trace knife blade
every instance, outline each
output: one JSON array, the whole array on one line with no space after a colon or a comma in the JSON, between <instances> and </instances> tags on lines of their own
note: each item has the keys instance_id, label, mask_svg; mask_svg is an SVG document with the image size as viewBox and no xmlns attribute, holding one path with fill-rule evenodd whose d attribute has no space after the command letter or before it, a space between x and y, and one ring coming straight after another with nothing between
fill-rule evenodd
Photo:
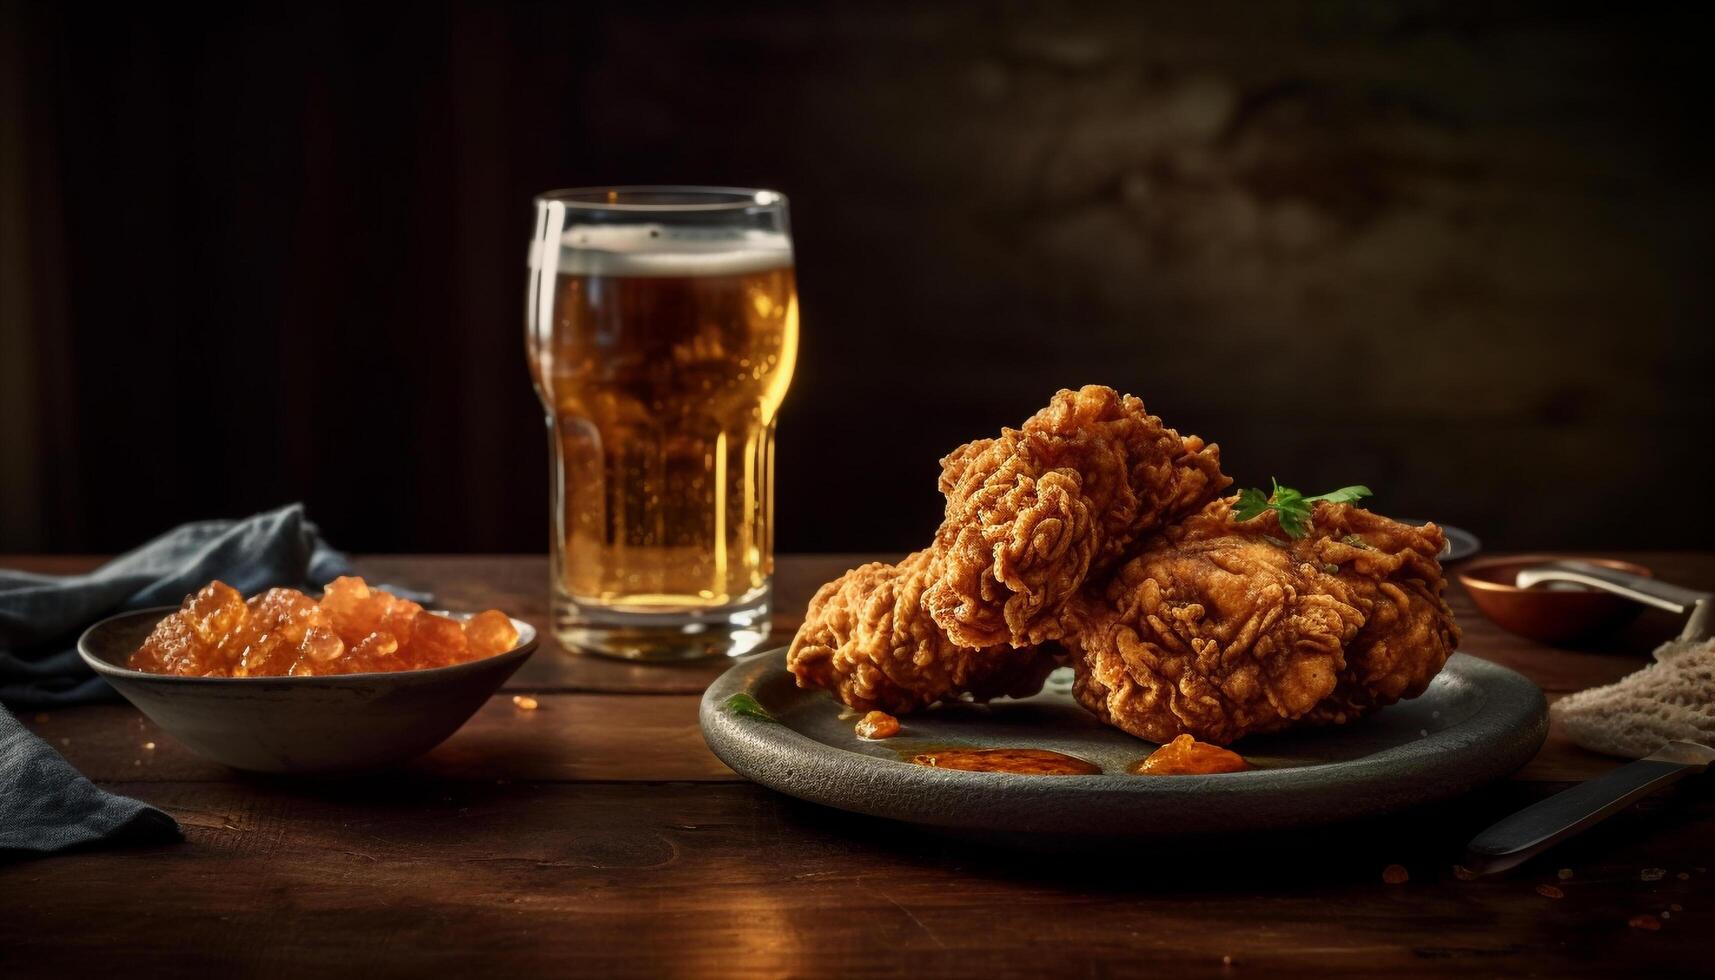
<instances>
[{"instance_id":1,"label":"knife blade","mask_svg":"<svg viewBox=\"0 0 1715 980\"><path fill-rule=\"evenodd\" d=\"M1501 820L1477 835L1468 845L1462 867L1479 876L1506 871L1603 820L1636 801L1661 790L1684 777L1705 771L1715 760L1715 748L1689 739L1671 742L1653 754L1554 795Z\"/></svg>"}]
</instances>

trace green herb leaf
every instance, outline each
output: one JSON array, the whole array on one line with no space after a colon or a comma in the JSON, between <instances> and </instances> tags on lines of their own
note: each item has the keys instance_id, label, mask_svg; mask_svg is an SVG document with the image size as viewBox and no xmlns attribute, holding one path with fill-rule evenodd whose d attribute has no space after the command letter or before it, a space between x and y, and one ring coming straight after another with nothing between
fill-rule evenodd
<instances>
[{"instance_id":1,"label":"green herb leaf","mask_svg":"<svg viewBox=\"0 0 1715 980\"><path fill-rule=\"evenodd\" d=\"M1303 538L1308 535L1311 518L1310 506L1301 499L1290 504L1275 506L1282 530L1293 538Z\"/></svg>"},{"instance_id":2,"label":"green herb leaf","mask_svg":"<svg viewBox=\"0 0 1715 980\"><path fill-rule=\"evenodd\" d=\"M750 694L743 692L732 694L724 703L725 709L736 715L753 718L770 723L778 723L776 719Z\"/></svg>"},{"instance_id":3,"label":"green herb leaf","mask_svg":"<svg viewBox=\"0 0 1715 980\"><path fill-rule=\"evenodd\" d=\"M1251 488L1241 491L1233 510L1235 518L1240 521L1246 521L1256 518L1268 509L1269 501L1268 495L1259 489Z\"/></svg>"},{"instance_id":4,"label":"green herb leaf","mask_svg":"<svg viewBox=\"0 0 1715 980\"><path fill-rule=\"evenodd\" d=\"M1362 485L1355 485L1338 489L1327 493L1312 497L1303 498L1308 501L1326 501L1334 503L1353 503L1365 497L1374 495L1370 489Z\"/></svg>"},{"instance_id":5,"label":"green herb leaf","mask_svg":"<svg viewBox=\"0 0 1715 980\"><path fill-rule=\"evenodd\" d=\"M1296 489L1279 484L1278 480L1271 478L1272 491L1267 494L1256 488L1242 490L1233 508L1233 515L1237 521L1249 521L1269 510L1276 512L1282 530L1295 539L1309 535L1315 502L1350 503L1371 495L1371 491L1363 485L1349 486L1320 495L1307 497Z\"/></svg>"}]
</instances>

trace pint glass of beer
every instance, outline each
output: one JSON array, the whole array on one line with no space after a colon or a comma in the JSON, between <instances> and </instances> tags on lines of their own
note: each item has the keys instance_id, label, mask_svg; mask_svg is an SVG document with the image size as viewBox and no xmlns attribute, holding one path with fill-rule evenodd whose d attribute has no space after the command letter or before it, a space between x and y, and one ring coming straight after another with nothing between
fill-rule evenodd
<instances>
[{"instance_id":1,"label":"pint glass of beer","mask_svg":"<svg viewBox=\"0 0 1715 980\"><path fill-rule=\"evenodd\" d=\"M555 634L569 648L641 661L748 653L768 637L773 563L773 445L776 415L792 376L798 338L798 312L785 198L771 191L694 187L618 187L555 191L538 197L530 258L526 343L534 382L545 409L551 456L551 613Z\"/></svg>"}]
</instances>

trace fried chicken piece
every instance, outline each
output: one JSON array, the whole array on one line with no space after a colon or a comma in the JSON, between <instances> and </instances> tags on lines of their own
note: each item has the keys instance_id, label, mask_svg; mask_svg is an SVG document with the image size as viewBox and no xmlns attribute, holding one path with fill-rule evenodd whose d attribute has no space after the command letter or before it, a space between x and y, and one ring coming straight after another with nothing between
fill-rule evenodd
<instances>
[{"instance_id":1,"label":"fried chicken piece","mask_svg":"<svg viewBox=\"0 0 1715 980\"><path fill-rule=\"evenodd\" d=\"M1226 498L1160 534L1101 588L1088 589L1077 606L1075 695L1083 705L1111 725L1163 744L1181 733L1224 746L1250 733L1274 731L1292 724L1343 723L1423 690L1457 645L1458 631L1441 596L1442 578L1437 558L1445 539L1436 526L1411 527L1345 504L1316 503L1310 536L1290 541L1272 513L1243 523L1232 519L1233 498Z\"/></svg>"},{"instance_id":2,"label":"fried chicken piece","mask_svg":"<svg viewBox=\"0 0 1715 980\"><path fill-rule=\"evenodd\" d=\"M940 487L948 502L934 547L941 552L940 572L922 600L950 639L963 647L1028 646L1062 638L1067 633L1066 605L1090 577L1104 574L1142 537L1202 507L1232 481L1220 472L1218 447L1167 428L1136 399L1102 386L1087 386L1077 391L1063 390L1019 428L959 447L944 459Z\"/></svg>"},{"instance_id":3,"label":"fried chicken piece","mask_svg":"<svg viewBox=\"0 0 1715 980\"><path fill-rule=\"evenodd\" d=\"M824 688L855 710L907 713L944 700L988 700L1003 696L1024 697L1038 692L1063 655L1058 647L1015 649L1001 644L971 650L954 644L931 618L921 603L925 588L937 573L938 555L931 549L914 553L896 565L874 562L852 570L821 588L810 602L805 623L796 635L788 653L788 664L801 688Z\"/></svg>"},{"instance_id":4,"label":"fried chicken piece","mask_svg":"<svg viewBox=\"0 0 1715 980\"><path fill-rule=\"evenodd\" d=\"M1314 560L1342 568L1342 576L1360 587L1367 622L1347 650L1346 663L1333 693L1297 722L1301 724L1344 724L1397 701L1420 696L1458 645L1461 633L1442 594L1444 581L1438 557L1445 545L1445 535L1435 524L1414 527L1350 505L1322 503L1316 510L1316 533L1311 538Z\"/></svg>"},{"instance_id":5,"label":"fried chicken piece","mask_svg":"<svg viewBox=\"0 0 1715 980\"><path fill-rule=\"evenodd\" d=\"M1346 582L1259 535L1217 533L1218 523L1198 521L1197 532L1163 539L1123 566L1087 611L1074 643L1079 652L1074 693L1081 703L1108 724L1161 744L1182 733L1219 746L1307 713L1334 690L1345 663L1344 650L1365 623L1355 592Z\"/></svg>"}]
</instances>

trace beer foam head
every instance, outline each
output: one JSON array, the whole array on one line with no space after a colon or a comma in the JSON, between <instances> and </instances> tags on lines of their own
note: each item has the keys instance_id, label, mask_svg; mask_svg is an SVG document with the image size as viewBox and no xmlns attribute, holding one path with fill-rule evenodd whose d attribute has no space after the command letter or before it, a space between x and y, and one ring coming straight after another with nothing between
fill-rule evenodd
<instances>
[{"instance_id":1,"label":"beer foam head","mask_svg":"<svg viewBox=\"0 0 1715 980\"><path fill-rule=\"evenodd\" d=\"M601 276L651 277L686 277L740 275L791 266L793 260L790 239L782 232L751 229L680 227L657 224L629 224L621 225L571 225L561 235L557 267L558 274ZM534 268L541 264L542 242L532 243L531 263Z\"/></svg>"}]
</instances>

